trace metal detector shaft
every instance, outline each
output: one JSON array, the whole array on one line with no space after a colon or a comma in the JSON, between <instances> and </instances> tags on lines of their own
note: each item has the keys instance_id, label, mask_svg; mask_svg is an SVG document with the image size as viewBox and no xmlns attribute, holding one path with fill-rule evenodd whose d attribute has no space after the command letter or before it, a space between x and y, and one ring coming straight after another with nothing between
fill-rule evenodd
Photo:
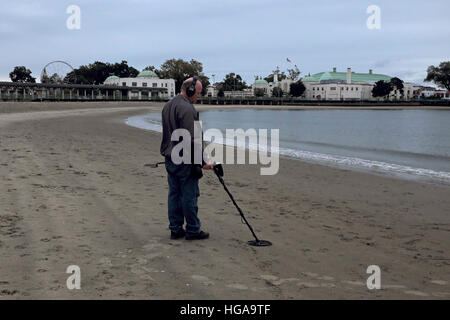
<instances>
[{"instance_id":1,"label":"metal detector shaft","mask_svg":"<svg viewBox=\"0 0 450 320\"><path fill-rule=\"evenodd\" d=\"M246 219L242 211L237 204L234 199L232 195L226 186L224 180L220 176L216 174L220 182L223 186L225 190L229 196L235 206L238 210L241 216L250 230L257 242L260 242L252 228Z\"/></svg>"},{"instance_id":2,"label":"metal detector shaft","mask_svg":"<svg viewBox=\"0 0 450 320\"><path fill-rule=\"evenodd\" d=\"M158 163L154 163L144 164L145 167L157 168L159 164L160 165L165 164L165 162L156 162Z\"/></svg>"}]
</instances>

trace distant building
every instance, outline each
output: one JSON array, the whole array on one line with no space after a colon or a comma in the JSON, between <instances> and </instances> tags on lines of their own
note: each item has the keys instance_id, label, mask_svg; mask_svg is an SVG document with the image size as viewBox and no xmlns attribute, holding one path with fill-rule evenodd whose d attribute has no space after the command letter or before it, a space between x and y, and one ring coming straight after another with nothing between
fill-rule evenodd
<instances>
[{"instance_id":1,"label":"distant building","mask_svg":"<svg viewBox=\"0 0 450 320\"><path fill-rule=\"evenodd\" d=\"M439 89L432 87L422 87L419 94L419 98L424 99L434 99L432 98L439 99L446 99L446 100L450 99L450 91Z\"/></svg>"},{"instance_id":2,"label":"distant building","mask_svg":"<svg viewBox=\"0 0 450 320\"><path fill-rule=\"evenodd\" d=\"M224 91L224 97L237 98L241 98L250 97L254 96L253 90L249 89L243 89L245 90L233 91Z\"/></svg>"},{"instance_id":3,"label":"distant building","mask_svg":"<svg viewBox=\"0 0 450 320\"><path fill-rule=\"evenodd\" d=\"M241 98L250 97L254 96L253 91L252 89L242 89L244 90L227 91L223 91L225 99L226 98ZM215 85L210 85L207 87L206 96L209 97L217 97L219 91Z\"/></svg>"},{"instance_id":4,"label":"distant building","mask_svg":"<svg viewBox=\"0 0 450 320\"><path fill-rule=\"evenodd\" d=\"M254 84L253 83L252 88L253 94L257 89L261 89L264 93L265 96L271 96L271 88L268 82L260 77L258 78L256 78Z\"/></svg>"},{"instance_id":5,"label":"distant building","mask_svg":"<svg viewBox=\"0 0 450 320\"><path fill-rule=\"evenodd\" d=\"M442 90L436 90L434 97L442 99L449 100L450 98L450 91Z\"/></svg>"},{"instance_id":6,"label":"distant building","mask_svg":"<svg viewBox=\"0 0 450 320\"><path fill-rule=\"evenodd\" d=\"M255 81L252 86L253 92L257 89L261 89L264 91L264 95L269 97L273 96L273 89L276 87L280 88L283 92L283 94L289 94L290 90L290 84L294 82L293 80L289 79L284 79L280 81L278 79L278 72L274 72L274 81L272 82L268 82L260 77L255 79Z\"/></svg>"},{"instance_id":7,"label":"distant building","mask_svg":"<svg viewBox=\"0 0 450 320\"><path fill-rule=\"evenodd\" d=\"M127 87L136 87L136 89L130 91L130 97L136 99L147 99L149 94L151 94L151 97L170 98L175 96L175 79L160 79L155 72L149 70L145 70L140 72L136 78L120 78L113 75L107 78L104 83L106 85L113 85ZM165 89L158 91L146 90L146 88L160 88Z\"/></svg>"},{"instance_id":8,"label":"distant building","mask_svg":"<svg viewBox=\"0 0 450 320\"><path fill-rule=\"evenodd\" d=\"M422 98L431 98L435 96L437 89L433 87L423 87L420 91L419 97Z\"/></svg>"},{"instance_id":9,"label":"distant building","mask_svg":"<svg viewBox=\"0 0 450 320\"><path fill-rule=\"evenodd\" d=\"M216 89L214 85L208 85L206 95L208 97L217 97L218 90Z\"/></svg>"},{"instance_id":10,"label":"distant building","mask_svg":"<svg viewBox=\"0 0 450 320\"><path fill-rule=\"evenodd\" d=\"M337 72L335 67L332 72L323 72L315 74L311 76L304 77L302 80L306 88L304 97L309 100L376 100L372 96L372 90L376 82L382 80L388 82L393 78L382 74L376 74L369 70L369 73L356 73L351 71L349 67L346 72ZM405 82L404 85L403 94L398 90L393 90L388 99L402 99L409 100L418 97L421 86Z\"/></svg>"}]
</instances>

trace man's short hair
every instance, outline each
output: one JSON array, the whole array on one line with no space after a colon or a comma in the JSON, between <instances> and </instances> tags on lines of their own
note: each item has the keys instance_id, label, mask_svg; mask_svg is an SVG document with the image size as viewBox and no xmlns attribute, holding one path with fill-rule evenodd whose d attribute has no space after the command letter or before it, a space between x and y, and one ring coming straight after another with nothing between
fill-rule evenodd
<instances>
[{"instance_id":1,"label":"man's short hair","mask_svg":"<svg viewBox=\"0 0 450 320\"><path fill-rule=\"evenodd\" d=\"M189 88L191 85L193 81L194 80L190 78L186 80L182 83L181 90L181 91L186 92L187 88Z\"/></svg>"}]
</instances>

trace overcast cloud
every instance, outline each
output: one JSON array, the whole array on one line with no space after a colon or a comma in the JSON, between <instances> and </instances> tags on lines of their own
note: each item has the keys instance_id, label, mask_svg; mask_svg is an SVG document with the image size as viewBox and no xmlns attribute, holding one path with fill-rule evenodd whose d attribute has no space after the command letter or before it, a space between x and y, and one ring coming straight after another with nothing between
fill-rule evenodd
<instances>
[{"instance_id":1,"label":"overcast cloud","mask_svg":"<svg viewBox=\"0 0 450 320\"><path fill-rule=\"evenodd\" d=\"M38 78L44 65L52 60L65 60L75 67L97 61L117 62L124 60L140 70L149 65L159 66L169 58L197 59L203 63L205 72L210 78L213 73L217 82L227 73L234 72L241 74L247 82L253 82L254 75L267 76L277 65L283 70L295 63L304 74L331 71L334 66L343 71L350 67L357 72L367 72L372 68L375 72L399 77L406 81L422 83L428 66L450 60L450 21L449 16L450 0L419 1L415 0L370 0L290 0L265 1L243 0L212 1L202 0L181 1L165 0L38 0L12 0L0 2L0 79L7 80L14 66L24 65L32 70L34 76ZM370 30L365 26L368 15L365 11L369 5L378 5L381 9L381 30ZM69 5L78 5L81 9L81 30L69 30L66 26L67 15L66 10ZM287 63L286 58L291 60L292 64Z\"/></svg>"}]
</instances>

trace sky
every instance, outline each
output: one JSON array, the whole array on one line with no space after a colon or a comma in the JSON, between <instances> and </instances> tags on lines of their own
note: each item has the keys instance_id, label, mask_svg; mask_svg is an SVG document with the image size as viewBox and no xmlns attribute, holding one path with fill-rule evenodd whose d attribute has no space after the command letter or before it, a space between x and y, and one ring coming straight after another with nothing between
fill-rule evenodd
<instances>
[{"instance_id":1,"label":"sky","mask_svg":"<svg viewBox=\"0 0 450 320\"><path fill-rule=\"evenodd\" d=\"M427 67L450 59L450 21L449 17L450 1L446 0L419 1L415 0L271 0L228 0L224 1L206 0L177 1L173 0L23 0L9 1L1 0L0 5L0 80L9 81L9 74L15 66L25 66L31 70L34 77L39 78L43 67L49 62L56 60L66 61L75 68L97 61L116 63L126 59L129 64L140 70L150 65L158 67L168 59L179 58L186 60L195 59L203 63L204 73L216 81L221 81L227 73L233 72L241 75L247 83L253 83L255 76L268 76L277 66L283 71L297 65L303 76L325 71L332 71L333 67L345 72L349 66L356 72L375 72L399 77L405 81L423 84ZM66 24L71 15L66 12L71 4L80 7L80 29L69 29ZM373 13L366 13L371 4L380 8L380 29L369 29L366 22Z\"/></svg>"}]
</instances>

